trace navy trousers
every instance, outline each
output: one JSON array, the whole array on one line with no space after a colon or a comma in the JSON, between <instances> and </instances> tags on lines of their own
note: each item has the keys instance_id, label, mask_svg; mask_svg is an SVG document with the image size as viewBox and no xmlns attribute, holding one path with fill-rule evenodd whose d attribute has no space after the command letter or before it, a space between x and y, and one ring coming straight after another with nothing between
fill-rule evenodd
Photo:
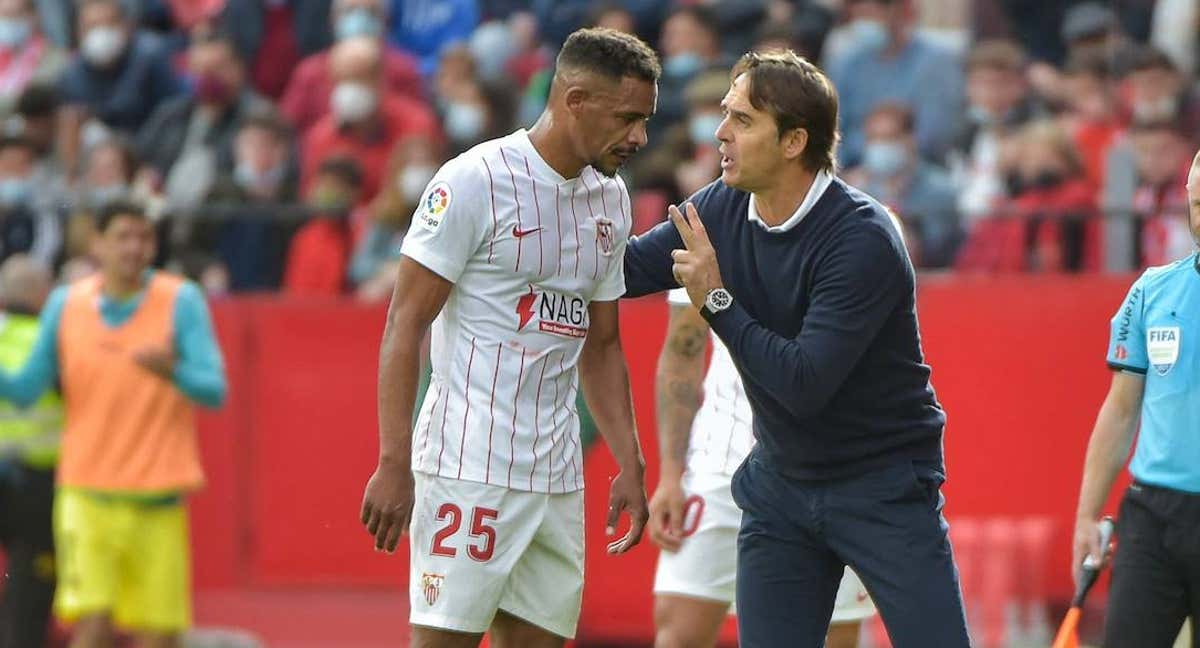
<instances>
[{"instance_id":1,"label":"navy trousers","mask_svg":"<svg viewBox=\"0 0 1200 648\"><path fill-rule=\"evenodd\" d=\"M958 577L948 536L948 526L941 513L944 500L939 490L944 478L937 468L908 460L857 477L819 481L803 481L786 478L752 453L733 477L732 493L743 514L738 540L738 572L736 595L740 645L744 648L822 648L844 564L852 567L860 577L879 610L895 648L962 648L970 646Z\"/></svg>"}]
</instances>

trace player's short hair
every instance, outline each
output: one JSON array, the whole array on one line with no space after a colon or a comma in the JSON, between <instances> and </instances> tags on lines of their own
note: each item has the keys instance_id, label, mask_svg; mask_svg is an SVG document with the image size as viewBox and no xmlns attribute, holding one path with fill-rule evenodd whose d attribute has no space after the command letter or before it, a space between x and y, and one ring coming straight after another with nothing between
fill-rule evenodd
<instances>
[{"instance_id":1,"label":"player's short hair","mask_svg":"<svg viewBox=\"0 0 1200 648\"><path fill-rule=\"evenodd\" d=\"M140 204L125 200L117 200L109 203L101 207L95 214L95 223L98 232L102 234L106 232L111 224L118 218L132 218L146 222L150 221L148 215Z\"/></svg>"},{"instance_id":2,"label":"player's short hair","mask_svg":"<svg viewBox=\"0 0 1200 648\"><path fill-rule=\"evenodd\" d=\"M746 74L749 101L754 108L768 112L774 119L780 136L791 129L802 128L807 132L808 142L800 159L807 170L814 171L832 171L835 167L834 155L838 139L838 95L833 83L817 66L790 50L763 52L747 52L732 69L731 80Z\"/></svg>"},{"instance_id":3,"label":"player's short hair","mask_svg":"<svg viewBox=\"0 0 1200 648\"><path fill-rule=\"evenodd\" d=\"M566 40L556 59L556 68L560 70L574 69L595 72L616 81L629 76L648 82L656 82L661 74L661 67L656 54L647 44L635 36L607 28L587 28L575 31Z\"/></svg>"}]
</instances>

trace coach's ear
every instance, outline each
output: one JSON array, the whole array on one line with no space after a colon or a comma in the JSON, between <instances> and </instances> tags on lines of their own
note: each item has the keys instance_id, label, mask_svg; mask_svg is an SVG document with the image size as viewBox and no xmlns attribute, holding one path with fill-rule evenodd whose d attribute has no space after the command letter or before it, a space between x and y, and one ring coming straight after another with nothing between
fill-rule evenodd
<instances>
[{"instance_id":1,"label":"coach's ear","mask_svg":"<svg viewBox=\"0 0 1200 648\"><path fill-rule=\"evenodd\" d=\"M797 127L789 130L781 135L781 145L785 159L790 160L800 159L806 148L808 140L808 133L806 129Z\"/></svg>"}]
</instances>

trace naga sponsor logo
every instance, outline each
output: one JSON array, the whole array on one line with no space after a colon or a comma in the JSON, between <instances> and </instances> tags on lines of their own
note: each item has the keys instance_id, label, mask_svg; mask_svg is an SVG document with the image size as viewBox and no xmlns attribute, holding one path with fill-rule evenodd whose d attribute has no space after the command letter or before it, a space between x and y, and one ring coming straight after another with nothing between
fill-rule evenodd
<instances>
[{"instance_id":1,"label":"naga sponsor logo","mask_svg":"<svg viewBox=\"0 0 1200 648\"><path fill-rule=\"evenodd\" d=\"M548 333L567 337L578 338L586 337L589 325L586 301L581 298L546 290L536 290L530 285L529 292L524 294L518 299L516 310L518 317L518 331L524 331L532 322L537 321L537 330Z\"/></svg>"},{"instance_id":2,"label":"naga sponsor logo","mask_svg":"<svg viewBox=\"0 0 1200 648\"><path fill-rule=\"evenodd\" d=\"M1117 342L1126 342L1128 338L1135 306L1139 301L1141 294L1141 287L1135 287L1126 302L1119 314L1117 337Z\"/></svg>"}]
</instances>

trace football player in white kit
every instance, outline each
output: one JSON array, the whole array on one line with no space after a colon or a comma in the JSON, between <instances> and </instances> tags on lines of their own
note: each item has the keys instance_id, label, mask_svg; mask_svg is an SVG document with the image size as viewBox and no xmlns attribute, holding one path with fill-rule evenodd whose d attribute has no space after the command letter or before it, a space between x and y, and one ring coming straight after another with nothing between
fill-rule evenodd
<instances>
[{"instance_id":1,"label":"football player in white kit","mask_svg":"<svg viewBox=\"0 0 1200 648\"><path fill-rule=\"evenodd\" d=\"M735 595L737 536L742 515L731 494L731 476L753 447L752 412L736 368L728 351L717 337L708 333L708 324L691 303L684 288L669 292L671 312L667 339L659 360L657 380L657 411L662 471L651 504L650 536L661 549L654 586L655 596L656 648L712 648ZM840 584L826 644L827 648L855 648L861 623L876 611L860 579L847 567ZM711 336L712 354L706 375L704 367L706 342Z\"/></svg>"},{"instance_id":2,"label":"football player in white kit","mask_svg":"<svg viewBox=\"0 0 1200 648\"><path fill-rule=\"evenodd\" d=\"M652 50L635 37L604 28L574 32L559 53L546 110L532 128L481 144L443 165L426 190L401 249L403 255L382 344L379 374L380 459L365 491L361 517L379 550L393 552L402 533L410 533L410 592L413 647L476 646L486 630L493 645L507 648L561 647L575 632L580 609L584 569L583 468L576 398L580 385L597 427L621 468L611 485L606 531L613 536L623 510L632 518L629 532L609 545L609 553L624 553L639 541L648 513L643 479L644 463L636 434L627 369L618 334L618 300L625 291L622 260L632 218L628 191L615 171L647 141L646 123L655 110L660 66ZM422 336L432 322L432 382L416 423L411 425Z\"/></svg>"}]
</instances>

